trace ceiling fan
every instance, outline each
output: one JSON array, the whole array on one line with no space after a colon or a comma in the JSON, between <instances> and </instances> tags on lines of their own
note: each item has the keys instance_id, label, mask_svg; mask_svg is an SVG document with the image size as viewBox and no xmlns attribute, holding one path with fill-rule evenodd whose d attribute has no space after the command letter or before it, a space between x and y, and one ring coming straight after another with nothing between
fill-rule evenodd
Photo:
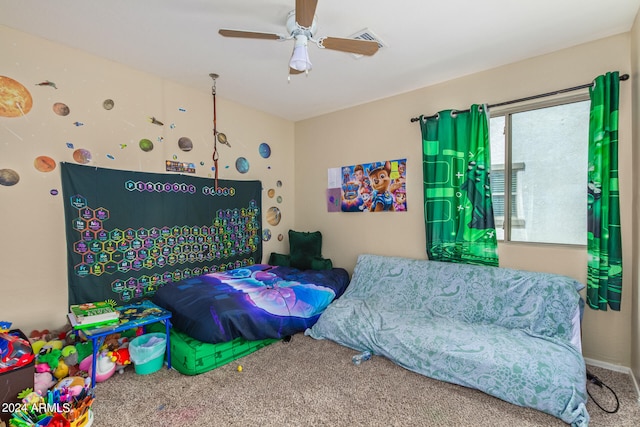
<instances>
[{"instance_id":1,"label":"ceiling fan","mask_svg":"<svg viewBox=\"0 0 640 427\"><path fill-rule=\"evenodd\" d=\"M286 23L287 35L279 34L226 29L220 29L218 34L228 37L279 40L295 40L293 52L289 64L289 74L298 74L308 72L312 68L307 49L308 41L315 43L318 47L350 53L370 56L378 52L378 43L374 41L331 37L314 38L317 26L317 17L315 13L318 0L296 0L295 7L287 16Z\"/></svg>"}]
</instances>

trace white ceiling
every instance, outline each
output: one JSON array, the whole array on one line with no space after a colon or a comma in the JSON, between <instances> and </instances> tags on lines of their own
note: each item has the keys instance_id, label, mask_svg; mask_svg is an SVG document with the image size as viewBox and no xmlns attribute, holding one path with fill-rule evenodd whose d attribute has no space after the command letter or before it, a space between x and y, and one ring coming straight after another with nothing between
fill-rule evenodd
<instances>
[{"instance_id":1,"label":"white ceiling","mask_svg":"<svg viewBox=\"0 0 640 427\"><path fill-rule=\"evenodd\" d=\"M347 37L367 27L386 44L375 56L356 59L350 54L308 46L313 69L309 74L293 75L288 83L288 63L294 41L224 38L216 32L221 28L277 33L285 33L286 14L294 8L295 0L0 0L0 24L97 55L210 94L212 83L209 73L220 74L216 84L218 96L291 120L296 121L409 91L447 80L630 30L640 6L640 0L395 0L319 0L317 9L318 25L315 36Z\"/></svg>"}]
</instances>

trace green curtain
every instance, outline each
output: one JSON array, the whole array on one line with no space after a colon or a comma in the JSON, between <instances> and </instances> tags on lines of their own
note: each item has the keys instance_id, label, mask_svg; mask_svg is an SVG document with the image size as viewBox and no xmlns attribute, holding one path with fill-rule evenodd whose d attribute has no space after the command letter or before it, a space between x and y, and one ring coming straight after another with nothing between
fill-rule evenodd
<instances>
[{"instance_id":1,"label":"green curtain","mask_svg":"<svg viewBox=\"0 0 640 427\"><path fill-rule=\"evenodd\" d=\"M619 200L618 163L618 126L619 80L618 71L597 77L590 89L590 97L591 101L590 114L588 164L588 256L587 303L592 309L607 310L607 306L616 311L620 310L622 284L622 257Z\"/></svg>"},{"instance_id":2,"label":"green curtain","mask_svg":"<svg viewBox=\"0 0 640 427\"><path fill-rule=\"evenodd\" d=\"M497 241L489 181L490 166L489 131L489 118L486 107L473 104L468 112L458 112L447 110L439 112L435 118L420 118L423 150L424 211L426 230L426 248L429 260L498 266Z\"/></svg>"}]
</instances>

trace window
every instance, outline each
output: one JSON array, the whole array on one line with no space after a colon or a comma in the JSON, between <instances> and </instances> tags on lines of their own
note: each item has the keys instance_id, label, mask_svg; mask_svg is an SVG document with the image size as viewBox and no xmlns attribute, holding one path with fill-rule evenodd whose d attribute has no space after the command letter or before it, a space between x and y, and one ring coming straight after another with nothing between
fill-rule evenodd
<instances>
[{"instance_id":1,"label":"window","mask_svg":"<svg viewBox=\"0 0 640 427\"><path fill-rule=\"evenodd\" d=\"M582 245L587 243L587 172L589 113L588 95L581 95L563 102L547 103L529 107L491 112L490 127L490 138L492 165L491 179L492 197L498 239L503 241Z\"/></svg>"}]
</instances>

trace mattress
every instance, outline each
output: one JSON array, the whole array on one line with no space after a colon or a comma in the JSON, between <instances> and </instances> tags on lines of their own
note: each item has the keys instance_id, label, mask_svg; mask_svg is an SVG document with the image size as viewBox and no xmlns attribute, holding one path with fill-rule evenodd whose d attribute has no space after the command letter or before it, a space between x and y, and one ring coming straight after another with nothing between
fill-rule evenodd
<instances>
[{"instance_id":1,"label":"mattress","mask_svg":"<svg viewBox=\"0 0 640 427\"><path fill-rule=\"evenodd\" d=\"M253 341L249 341L242 338L237 338L227 342L215 344L205 343L197 340L172 327L170 334L170 342L171 360L172 368L185 375L198 375L220 367L252 353L273 343L279 341L276 339L268 339ZM164 332L164 327L158 328L158 332ZM155 325L150 325L149 330L155 329Z\"/></svg>"},{"instance_id":2,"label":"mattress","mask_svg":"<svg viewBox=\"0 0 640 427\"><path fill-rule=\"evenodd\" d=\"M345 269L337 268L322 270L301 270L289 267L259 264L251 266L189 278L167 284L156 291L151 301L172 312L171 321L175 328L190 337L204 343L217 344L241 338L247 341L256 341L268 339L278 339L301 332L314 325L320 315L331 302L342 295L349 282L349 276Z\"/></svg>"}]
</instances>

